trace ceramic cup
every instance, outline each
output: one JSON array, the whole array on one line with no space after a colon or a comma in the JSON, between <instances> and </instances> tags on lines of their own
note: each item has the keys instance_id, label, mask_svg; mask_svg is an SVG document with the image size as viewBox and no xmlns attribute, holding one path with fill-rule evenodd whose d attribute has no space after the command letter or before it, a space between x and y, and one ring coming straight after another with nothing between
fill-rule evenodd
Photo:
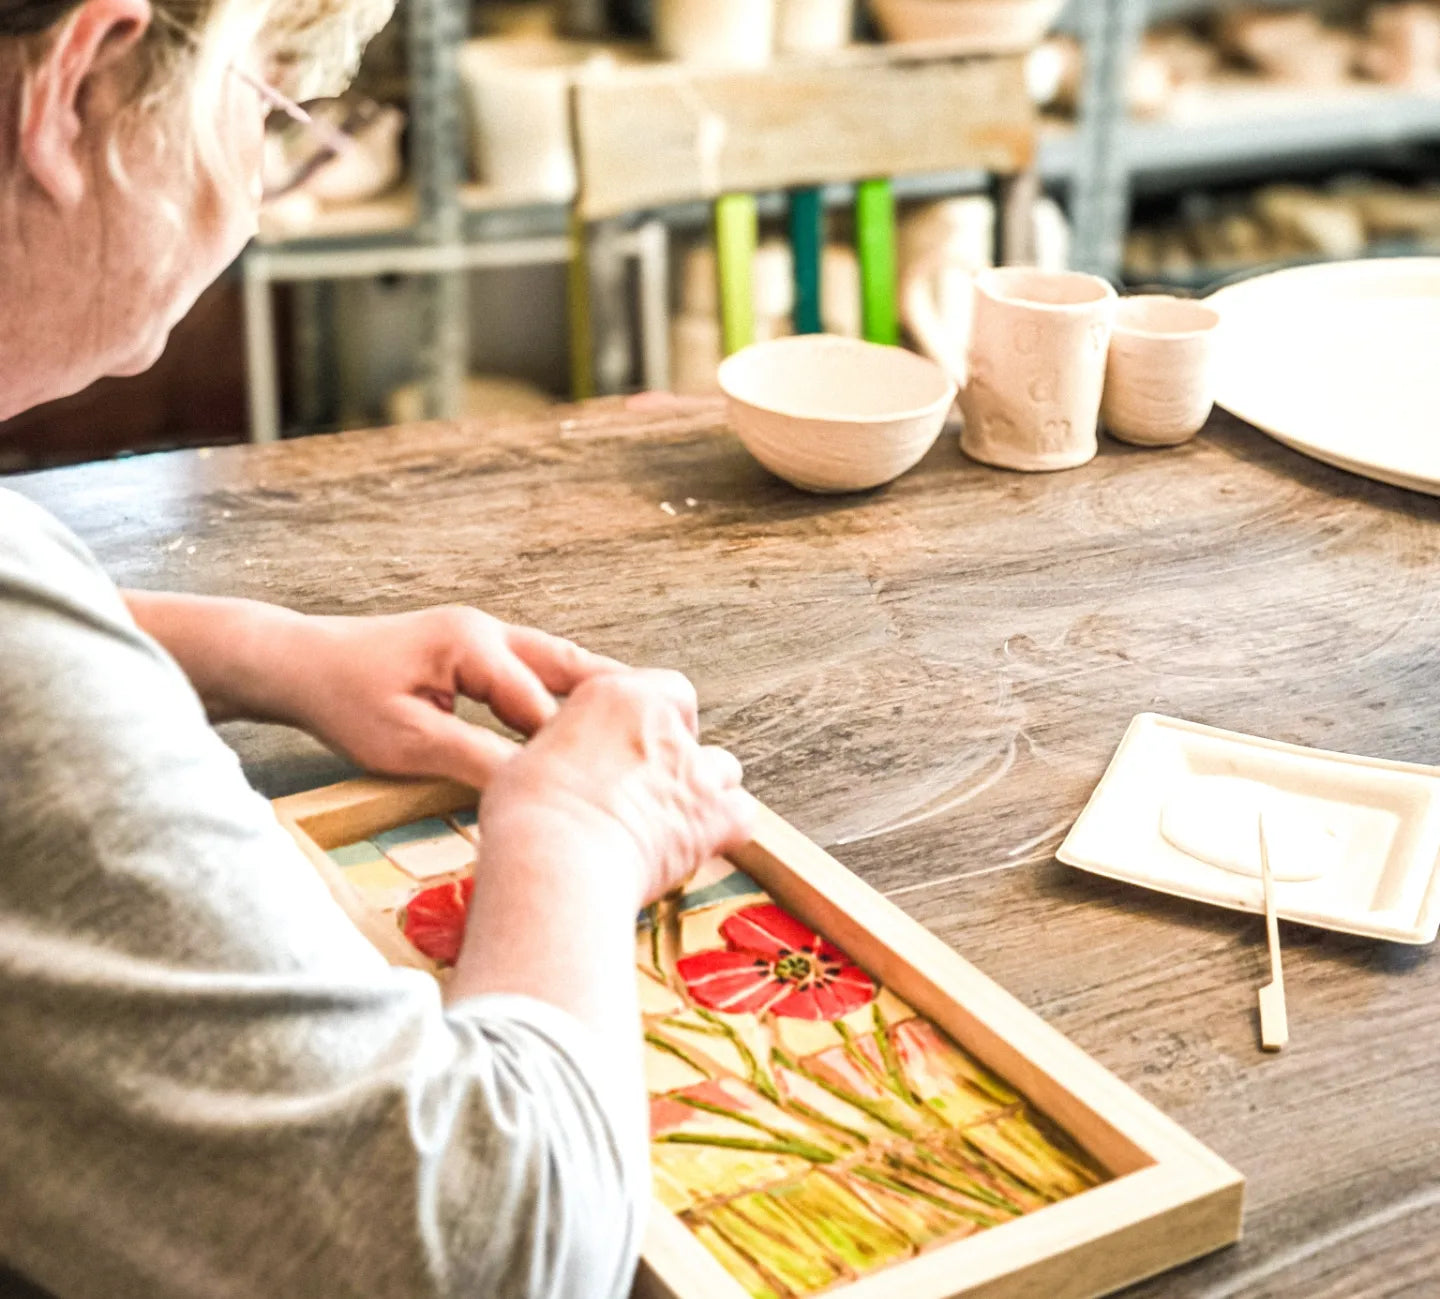
<instances>
[{"instance_id":1,"label":"ceramic cup","mask_svg":"<svg viewBox=\"0 0 1440 1299\"><path fill-rule=\"evenodd\" d=\"M1144 446L1171 446L1189 439L1205 424L1213 404L1212 364L1215 334L1220 318L1217 310L1202 303L1173 297L1145 295L1120 301L1109 351L1101 416L1109 433L1123 441Z\"/></svg>"},{"instance_id":2,"label":"ceramic cup","mask_svg":"<svg viewBox=\"0 0 1440 1299\"><path fill-rule=\"evenodd\" d=\"M775 0L656 0L654 11L654 41L663 54L670 58L700 66L717 67L758 67L768 63L772 55L775 23Z\"/></svg>"},{"instance_id":3,"label":"ceramic cup","mask_svg":"<svg viewBox=\"0 0 1440 1299\"><path fill-rule=\"evenodd\" d=\"M842 48L850 42L854 21L854 0L776 0L776 20L775 43L776 52L783 54L816 52Z\"/></svg>"},{"instance_id":4,"label":"ceramic cup","mask_svg":"<svg viewBox=\"0 0 1440 1299\"><path fill-rule=\"evenodd\" d=\"M626 53L602 45L552 40L483 38L466 42L459 55L461 79L468 99L474 171L481 181L517 198L565 201L575 196L576 174L569 116L569 94L577 75L613 64Z\"/></svg>"},{"instance_id":5,"label":"ceramic cup","mask_svg":"<svg viewBox=\"0 0 1440 1299\"><path fill-rule=\"evenodd\" d=\"M1000 267L976 275L965 387L960 398L965 421L961 436L961 449L974 459L1000 467L1029 471L1059 470L1083 464L1097 453L1097 426L1116 299L1115 291L1105 280L1083 273Z\"/></svg>"}]
</instances>

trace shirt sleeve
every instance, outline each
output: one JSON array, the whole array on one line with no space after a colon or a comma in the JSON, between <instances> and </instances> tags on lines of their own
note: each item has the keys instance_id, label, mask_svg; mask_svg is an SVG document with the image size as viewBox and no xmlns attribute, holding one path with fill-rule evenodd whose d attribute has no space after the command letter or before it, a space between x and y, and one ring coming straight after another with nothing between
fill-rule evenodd
<instances>
[{"instance_id":1,"label":"shirt sleeve","mask_svg":"<svg viewBox=\"0 0 1440 1299\"><path fill-rule=\"evenodd\" d=\"M356 931L212 730L183 673L130 619L118 594L77 540L34 507L0 490L0 1259L63 1299L205 1296L525 1297L624 1295L630 1286L649 1192L643 1106L585 1026L557 1008L529 998L484 995L446 1007L428 974L389 967Z\"/></svg>"}]
</instances>

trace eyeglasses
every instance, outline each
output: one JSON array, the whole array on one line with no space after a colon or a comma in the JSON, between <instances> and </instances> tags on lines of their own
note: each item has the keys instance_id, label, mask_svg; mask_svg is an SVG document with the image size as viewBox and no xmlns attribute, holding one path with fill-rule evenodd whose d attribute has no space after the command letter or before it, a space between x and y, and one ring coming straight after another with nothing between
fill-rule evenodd
<instances>
[{"instance_id":1,"label":"eyeglasses","mask_svg":"<svg viewBox=\"0 0 1440 1299\"><path fill-rule=\"evenodd\" d=\"M280 175L266 174L261 202L268 202L291 193L301 186L324 165L355 146L355 136L383 112L381 106L367 99L346 101L346 114L338 125L312 113L269 84L255 77L233 62L228 67L242 82L253 89L271 110L271 121L267 123L267 133L272 131L274 117L280 117L301 136L298 147L272 155L267 152L267 173L272 172L271 160L273 156L283 157L283 170Z\"/></svg>"}]
</instances>

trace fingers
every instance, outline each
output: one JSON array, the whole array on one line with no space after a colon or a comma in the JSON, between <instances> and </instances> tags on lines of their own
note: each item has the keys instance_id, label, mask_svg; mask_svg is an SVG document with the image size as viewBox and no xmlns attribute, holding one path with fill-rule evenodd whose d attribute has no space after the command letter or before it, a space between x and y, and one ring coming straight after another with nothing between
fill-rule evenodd
<instances>
[{"instance_id":1,"label":"fingers","mask_svg":"<svg viewBox=\"0 0 1440 1299\"><path fill-rule=\"evenodd\" d=\"M567 696L586 680L601 673L626 671L626 665L605 656L593 653L570 641L529 627L507 626L504 639L511 650L536 676L550 692Z\"/></svg>"},{"instance_id":2,"label":"fingers","mask_svg":"<svg viewBox=\"0 0 1440 1299\"><path fill-rule=\"evenodd\" d=\"M739 760L727 750L716 746L704 746L698 748L694 762L696 777L703 787L719 792L739 787L743 778L743 771Z\"/></svg>"},{"instance_id":3,"label":"fingers","mask_svg":"<svg viewBox=\"0 0 1440 1299\"><path fill-rule=\"evenodd\" d=\"M696 819L701 841L699 847L701 859L723 854L744 845L750 839L754 813L754 800L741 787L743 771L739 760L727 750L714 746L697 747L692 766L691 779L697 794Z\"/></svg>"},{"instance_id":4,"label":"fingers","mask_svg":"<svg viewBox=\"0 0 1440 1299\"><path fill-rule=\"evenodd\" d=\"M486 788L496 772L520 751L520 746L506 738L425 705L420 704L410 723L414 737L385 768L395 774L449 778L478 790Z\"/></svg>"},{"instance_id":5,"label":"fingers","mask_svg":"<svg viewBox=\"0 0 1440 1299\"><path fill-rule=\"evenodd\" d=\"M532 734L555 715L559 705L551 693L529 667L507 651L487 665L490 673L486 701L491 710L501 722L526 735Z\"/></svg>"},{"instance_id":6,"label":"fingers","mask_svg":"<svg viewBox=\"0 0 1440 1299\"><path fill-rule=\"evenodd\" d=\"M459 644L453 648L455 684L466 696L486 704L502 723L527 735L532 734L556 713L557 702L540 678L508 645L506 635L495 630L503 625L482 615L459 622Z\"/></svg>"},{"instance_id":7,"label":"fingers","mask_svg":"<svg viewBox=\"0 0 1440 1299\"><path fill-rule=\"evenodd\" d=\"M756 799L741 787L727 791L721 800L722 828L713 851L719 855L740 849L750 842L754 833L754 825L758 812Z\"/></svg>"},{"instance_id":8,"label":"fingers","mask_svg":"<svg viewBox=\"0 0 1440 1299\"><path fill-rule=\"evenodd\" d=\"M639 669L631 673L639 687L675 709L689 734L694 737L699 735L699 713L697 692L691 681L680 672L662 669Z\"/></svg>"}]
</instances>

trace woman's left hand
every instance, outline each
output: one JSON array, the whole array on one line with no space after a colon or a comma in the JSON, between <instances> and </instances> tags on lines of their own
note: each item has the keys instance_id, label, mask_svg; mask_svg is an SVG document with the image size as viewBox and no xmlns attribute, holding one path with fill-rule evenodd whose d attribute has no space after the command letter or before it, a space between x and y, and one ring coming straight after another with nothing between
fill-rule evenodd
<instances>
[{"instance_id":1,"label":"woman's left hand","mask_svg":"<svg viewBox=\"0 0 1440 1299\"><path fill-rule=\"evenodd\" d=\"M453 715L461 696L486 704L499 721L528 737L556 712L557 701L594 675L623 669L623 665L545 632L509 624L471 607L450 606L394 615L342 617L306 616L273 605L247 600L129 591L124 596L139 626L163 644L185 670L213 721L243 718L296 725L363 767L386 774L447 777L483 789L496 769L517 752L516 742Z\"/></svg>"},{"instance_id":2,"label":"woman's left hand","mask_svg":"<svg viewBox=\"0 0 1440 1299\"><path fill-rule=\"evenodd\" d=\"M560 638L534 629L512 625L469 607L443 607L403 614L365 617L305 617L288 634L287 662L275 664L273 680L285 682L280 703L285 718L363 767L386 774L448 777L479 788L518 750L514 741L454 716L455 705L462 696L486 704L499 721L528 737L555 714L557 701L590 677L624 666Z\"/></svg>"}]
</instances>

